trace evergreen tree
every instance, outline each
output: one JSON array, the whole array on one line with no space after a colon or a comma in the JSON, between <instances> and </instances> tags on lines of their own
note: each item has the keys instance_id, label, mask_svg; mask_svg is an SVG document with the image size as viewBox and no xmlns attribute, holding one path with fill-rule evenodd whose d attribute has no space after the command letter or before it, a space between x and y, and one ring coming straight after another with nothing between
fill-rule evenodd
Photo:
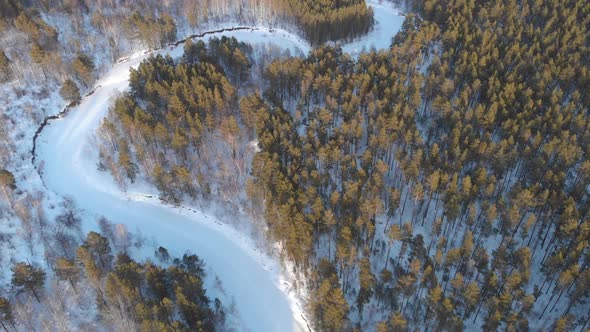
<instances>
[{"instance_id":1,"label":"evergreen tree","mask_svg":"<svg viewBox=\"0 0 590 332\"><path fill-rule=\"evenodd\" d=\"M31 292L34 296L39 303L41 298L39 296L45 282L45 278L46 274L41 268L33 267L35 266L22 262L13 265L11 269L12 273L12 285L19 291L24 291Z\"/></svg>"},{"instance_id":2,"label":"evergreen tree","mask_svg":"<svg viewBox=\"0 0 590 332\"><path fill-rule=\"evenodd\" d=\"M0 170L0 186L7 189L11 190L15 190L17 188L16 186L16 182L13 174L9 171L5 169L1 169L3 170Z\"/></svg>"},{"instance_id":3,"label":"evergreen tree","mask_svg":"<svg viewBox=\"0 0 590 332\"><path fill-rule=\"evenodd\" d=\"M10 61L3 50L0 50L0 82L2 82L8 80L11 76Z\"/></svg>"},{"instance_id":4,"label":"evergreen tree","mask_svg":"<svg viewBox=\"0 0 590 332\"><path fill-rule=\"evenodd\" d=\"M112 257L110 244L107 238L95 232L89 232L84 242L79 249L79 258L88 269L86 262L93 263L90 265L96 265L101 270L108 269L111 265L113 257Z\"/></svg>"},{"instance_id":5,"label":"evergreen tree","mask_svg":"<svg viewBox=\"0 0 590 332\"><path fill-rule=\"evenodd\" d=\"M60 94L64 100L71 102L79 102L81 98L80 93L78 87L75 82L70 79L67 79L63 84L60 90Z\"/></svg>"},{"instance_id":6,"label":"evergreen tree","mask_svg":"<svg viewBox=\"0 0 590 332\"><path fill-rule=\"evenodd\" d=\"M31 47L30 56L32 61L35 63L39 64L43 67L45 67L48 63L50 59L49 55L48 54L39 44L35 43L33 43Z\"/></svg>"},{"instance_id":7,"label":"evergreen tree","mask_svg":"<svg viewBox=\"0 0 590 332\"><path fill-rule=\"evenodd\" d=\"M87 87L91 85L94 80L94 72L95 66L93 60L87 55L83 53L79 53L74 60L71 65L72 70L74 74L79 80L81 82Z\"/></svg>"},{"instance_id":8,"label":"evergreen tree","mask_svg":"<svg viewBox=\"0 0 590 332\"><path fill-rule=\"evenodd\" d=\"M2 326L5 331L9 331L7 326L11 326L15 329L15 325L14 316L12 312L12 308L10 303L7 298L1 297L0 298L0 325Z\"/></svg>"},{"instance_id":9,"label":"evergreen tree","mask_svg":"<svg viewBox=\"0 0 590 332\"><path fill-rule=\"evenodd\" d=\"M74 261L62 257L57 260L54 267L55 272L57 277L62 280L69 282L72 288L76 289L75 284L80 279L81 275L80 268L76 265Z\"/></svg>"}]
</instances>

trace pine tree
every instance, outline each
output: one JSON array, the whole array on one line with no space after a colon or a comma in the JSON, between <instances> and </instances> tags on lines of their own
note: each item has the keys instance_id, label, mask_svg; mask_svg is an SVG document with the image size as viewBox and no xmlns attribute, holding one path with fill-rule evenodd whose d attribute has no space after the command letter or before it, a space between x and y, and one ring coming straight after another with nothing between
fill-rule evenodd
<instances>
[{"instance_id":1,"label":"pine tree","mask_svg":"<svg viewBox=\"0 0 590 332\"><path fill-rule=\"evenodd\" d=\"M62 280L69 282L73 289L76 289L75 285L80 278L81 277L81 273L80 269L73 260L70 260L62 257L57 260L54 267L55 272L57 277Z\"/></svg>"},{"instance_id":2,"label":"pine tree","mask_svg":"<svg viewBox=\"0 0 590 332\"><path fill-rule=\"evenodd\" d=\"M330 291L328 297L325 299L327 302L324 315L324 321L325 327L327 331L342 331L347 323L348 304L340 287L333 287Z\"/></svg>"},{"instance_id":3,"label":"pine tree","mask_svg":"<svg viewBox=\"0 0 590 332\"><path fill-rule=\"evenodd\" d=\"M400 312L394 312L391 316L389 320L391 327L394 332L402 332L407 331L407 321L404 317Z\"/></svg>"},{"instance_id":4,"label":"pine tree","mask_svg":"<svg viewBox=\"0 0 590 332\"><path fill-rule=\"evenodd\" d=\"M32 293L38 302L40 302L39 294L43 287L45 282L45 272L40 268L35 267L32 265L22 262L14 264L11 269L12 273L12 285L20 291L24 290Z\"/></svg>"},{"instance_id":5,"label":"pine tree","mask_svg":"<svg viewBox=\"0 0 590 332\"><path fill-rule=\"evenodd\" d=\"M40 64L43 67L47 64L49 60L49 56L47 52L37 43L33 43L31 47L30 55L31 59L34 63Z\"/></svg>"},{"instance_id":6,"label":"pine tree","mask_svg":"<svg viewBox=\"0 0 590 332\"><path fill-rule=\"evenodd\" d=\"M75 82L70 79L67 79L63 84L60 90L60 94L64 100L71 102L79 102L81 98L80 93L78 87Z\"/></svg>"},{"instance_id":7,"label":"pine tree","mask_svg":"<svg viewBox=\"0 0 590 332\"><path fill-rule=\"evenodd\" d=\"M16 183L14 175L9 171L5 169L1 169L3 170L0 170L0 187L5 188L8 190L14 190L18 187L16 187Z\"/></svg>"},{"instance_id":8,"label":"pine tree","mask_svg":"<svg viewBox=\"0 0 590 332\"><path fill-rule=\"evenodd\" d=\"M87 55L83 53L79 53L72 63L71 66L73 72L79 80L81 82L87 87L91 85L94 80L94 72L95 66L93 60Z\"/></svg>"},{"instance_id":9,"label":"pine tree","mask_svg":"<svg viewBox=\"0 0 590 332\"><path fill-rule=\"evenodd\" d=\"M14 316L12 312L12 308L10 303L7 298L1 297L0 298L0 324L3 328L5 331L9 331L8 328L9 325L15 328L15 325Z\"/></svg>"},{"instance_id":10,"label":"pine tree","mask_svg":"<svg viewBox=\"0 0 590 332\"><path fill-rule=\"evenodd\" d=\"M360 265L359 278L360 288L358 293L357 302L358 310L362 321L362 313L364 304L369 301L373 294L373 290L376 284L376 280L372 272L370 262L368 258L364 258L360 260Z\"/></svg>"},{"instance_id":11,"label":"pine tree","mask_svg":"<svg viewBox=\"0 0 590 332\"><path fill-rule=\"evenodd\" d=\"M385 265L384 269L387 269L387 266L389 261L389 257L391 249L395 243L395 242L400 240L401 238L401 230L398 225L393 224L389 229L387 234L390 242L388 248L386 256Z\"/></svg>"},{"instance_id":12,"label":"pine tree","mask_svg":"<svg viewBox=\"0 0 590 332\"><path fill-rule=\"evenodd\" d=\"M161 27L162 33L161 31L162 37L161 36L162 45L166 45L166 44L176 42L176 36L177 32L176 25L173 18L167 13L163 13L160 18L162 29Z\"/></svg>"},{"instance_id":13,"label":"pine tree","mask_svg":"<svg viewBox=\"0 0 590 332\"><path fill-rule=\"evenodd\" d=\"M243 122L250 131L250 137L253 137L256 129L256 125L258 120L258 112L264 112L264 108L267 108L263 101L258 94L253 94L241 98L239 103L240 109L241 118Z\"/></svg>"},{"instance_id":14,"label":"pine tree","mask_svg":"<svg viewBox=\"0 0 590 332\"><path fill-rule=\"evenodd\" d=\"M0 50L0 82L2 82L8 80L11 76L10 61L3 50Z\"/></svg>"},{"instance_id":15,"label":"pine tree","mask_svg":"<svg viewBox=\"0 0 590 332\"><path fill-rule=\"evenodd\" d=\"M113 259L111 252L111 248L108 239L104 237L98 233L92 231L88 233L85 242L79 247L88 251L88 253L95 264L98 264L102 270L104 270L110 267Z\"/></svg>"}]
</instances>

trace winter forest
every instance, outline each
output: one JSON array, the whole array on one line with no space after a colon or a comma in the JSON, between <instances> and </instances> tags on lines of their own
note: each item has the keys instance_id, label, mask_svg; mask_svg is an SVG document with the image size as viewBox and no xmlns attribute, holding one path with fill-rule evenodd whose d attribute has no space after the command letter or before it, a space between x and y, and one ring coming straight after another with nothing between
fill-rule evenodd
<instances>
[{"instance_id":1,"label":"winter forest","mask_svg":"<svg viewBox=\"0 0 590 332\"><path fill-rule=\"evenodd\" d=\"M511 0L186 0L172 1L0 0L0 331L587 331L590 325L590 5L587 1Z\"/></svg>"}]
</instances>

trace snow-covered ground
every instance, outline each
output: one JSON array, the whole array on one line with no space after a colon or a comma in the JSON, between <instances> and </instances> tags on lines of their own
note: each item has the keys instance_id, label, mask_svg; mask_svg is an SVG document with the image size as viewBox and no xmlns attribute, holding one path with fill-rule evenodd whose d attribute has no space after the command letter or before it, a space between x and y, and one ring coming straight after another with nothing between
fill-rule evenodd
<instances>
[{"instance_id":1,"label":"snow-covered ground","mask_svg":"<svg viewBox=\"0 0 590 332\"><path fill-rule=\"evenodd\" d=\"M136 66L149 55L137 55L131 59L115 66L105 77L98 81L95 93L83 99L82 103L62 120L54 122L45 129L39 139L38 160L42 168L44 182L47 188L60 195L73 197L80 208L92 215L101 215L114 222L124 224L132 231L139 230L144 237L156 239L158 243L178 255L187 250L198 254L219 277L226 292L233 297L239 316L241 329L255 331L274 331L305 330L306 323L301 319L301 312L294 296L285 292L288 282L281 276L279 263L258 252L248 239L229 226L216 222L215 218L201 212L164 205L159 202L156 190L150 193L122 192L108 174L99 172L96 167L97 153L91 139L108 110L112 97L128 88L129 68ZM225 32L226 35L235 35L245 42L257 43L270 36L268 31L253 30L252 32ZM294 51L301 48L290 39L273 34L274 42ZM183 45L159 51L174 56L181 56Z\"/></svg>"},{"instance_id":2,"label":"snow-covered ground","mask_svg":"<svg viewBox=\"0 0 590 332\"><path fill-rule=\"evenodd\" d=\"M378 50L385 49L389 47L394 36L400 30L405 18L399 9L395 8L392 3L387 0L367 0L367 4L373 7L375 22L374 29L361 38L350 43L344 44L342 45L343 51L349 53L355 57L357 57L362 51L369 51L374 48Z\"/></svg>"},{"instance_id":3,"label":"snow-covered ground","mask_svg":"<svg viewBox=\"0 0 590 332\"><path fill-rule=\"evenodd\" d=\"M96 91L85 99L64 118L47 126L38 139L37 162L41 170L46 188L59 195L72 197L86 215L84 229L96 228L87 221L103 215L113 222L123 224L132 232L139 232L144 238L153 239L177 256L188 250L200 256L221 281L225 293L233 299L237 313L240 330L259 331L278 331L307 330L301 303L292 288L290 278L284 275L277 259L268 256L256 248L251 239L239 231L218 221L215 217L193 209L164 205L157 198L157 190L148 188L139 192L122 192L108 174L99 172L96 167L97 153L92 137L108 110L112 97L127 89L129 68L137 66L148 54L139 53L118 64L96 83ZM375 7L376 29L365 38L344 46L344 50L358 53L361 49L373 46L379 48L388 47L392 36L400 29L403 18L391 6L370 3ZM225 35L234 36L240 40L254 45L269 42L289 50L293 55L309 53L310 47L298 37L283 30L259 28L249 30L226 32L205 37ZM163 54L182 55L183 44L177 47L168 47L157 52ZM216 297L215 290L207 289ZM145 250L154 250L146 246Z\"/></svg>"}]
</instances>

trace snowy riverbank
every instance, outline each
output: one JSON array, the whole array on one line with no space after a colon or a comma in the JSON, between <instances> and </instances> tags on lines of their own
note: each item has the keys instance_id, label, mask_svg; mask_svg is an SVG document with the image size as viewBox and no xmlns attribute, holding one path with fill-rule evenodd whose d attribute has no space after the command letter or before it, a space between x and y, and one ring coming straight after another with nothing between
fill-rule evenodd
<instances>
[{"instance_id":1,"label":"snowy riverbank","mask_svg":"<svg viewBox=\"0 0 590 332\"><path fill-rule=\"evenodd\" d=\"M290 277L283 275L279 261L261 252L246 235L228 225L220 223L215 217L194 209L174 207L163 204L158 200L155 188L150 192L122 192L109 175L99 172L96 167L97 151L91 138L106 114L113 96L127 89L128 85L129 68L134 67L151 54L139 53L122 62L118 63L97 83L95 92L87 97L65 117L48 125L39 135L36 161L40 166L44 182L48 189L61 196L73 197L78 206L86 212L84 230L90 230L95 227L92 220L99 216L103 216L116 223L124 224L132 232L140 232L143 237L153 239L177 256L188 250L199 255L221 281L224 291L207 289L214 296L232 300L237 312L240 330L269 331L308 330L303 314L302 304L292 290ZM309 52L309 45L296 36L282 30L254 27L248 30L226 31L208 35L203 39L227 35L252 44L271 43L290 50L291 54L305 54ZM374 46L388 45L391 38L401 26L403 19L392 9L376 8L377 28L365 38L343 47L356 51ZM180 56L183 49L182 44L162 49L154 53L169 54L174 57ZM145 246L145 257L151 255L153 248ZM390 24L399 20L399 26Z\"/></svg>"}]
</instances>

